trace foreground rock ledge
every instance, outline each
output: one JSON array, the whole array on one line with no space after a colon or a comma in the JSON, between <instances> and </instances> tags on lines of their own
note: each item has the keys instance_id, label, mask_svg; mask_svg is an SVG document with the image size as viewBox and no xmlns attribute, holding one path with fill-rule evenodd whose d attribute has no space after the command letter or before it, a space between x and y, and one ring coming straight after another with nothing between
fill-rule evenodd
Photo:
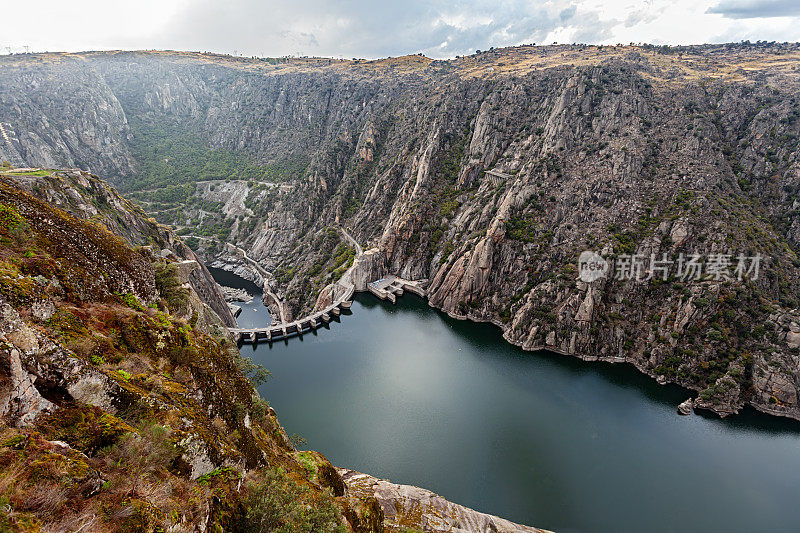
<instances>
[{"instance_id":1,"label":"foreground rock ledge","mask_svg":"<svg viewBox=\"0 0 800 533\"><path fill-rule=\"evenodd\" d=\"M365 500L370 497L374 497L382 509L384 516L384 525L388 531L400 531L405 527L415 527L427 532L487 532L510 533L514 532L535 533L550 533L545 530L514 523L496 516L478 512L469 508L455 504L430 491L414 486L396 484L348 469L338 469L350 495Z\"/></svg>"}]
</instances>

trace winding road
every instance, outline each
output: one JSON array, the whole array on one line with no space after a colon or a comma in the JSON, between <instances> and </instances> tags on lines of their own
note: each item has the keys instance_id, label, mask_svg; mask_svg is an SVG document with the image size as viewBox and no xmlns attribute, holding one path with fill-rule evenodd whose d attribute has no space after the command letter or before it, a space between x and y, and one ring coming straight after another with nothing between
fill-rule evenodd
<instances>
[{"instance_id":1,"label":"winding road","mask_svg":"<svg viewBox=\"0 0 800 533\"><path fill-rule=\"evenodd\" d=\"M356 257L363 255L363 250L360 244L349 234L345 228L339 228L347 240L352 243L356 250Z\"/></svg>"},{"instance_id":2,"label":"winding road","mask_svg":"<svg viewBox=\"0 0 800 533\"><path fill-rule=\"evenodd\" d=\"M265 281L263 288L273 300L278 308L280 317L280 324L287 324L286 314L282 300L272 291L269 285L266 281L270 274L256 261L248 256L246 251L240 247L229 243L225 243L226 248L234 251L238 254L261 274Z\"/></svg>"}]
</instances>

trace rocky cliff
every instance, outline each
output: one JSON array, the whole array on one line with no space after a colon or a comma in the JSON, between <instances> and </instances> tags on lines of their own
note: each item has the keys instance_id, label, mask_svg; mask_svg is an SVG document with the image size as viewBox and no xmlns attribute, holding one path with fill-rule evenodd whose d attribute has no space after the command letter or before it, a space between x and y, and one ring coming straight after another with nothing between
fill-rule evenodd
<instances>
[{"instance_id":1,"label":"rocky cliff","mask_svg":"<svg viewBox=\"0 0 800 533\"><path fill-rule=\"evenodd\" d=\"M96 177L81 171L36 172L0 171L0 527L5 531L303 531L308 532L477 531L475 523L497 523L503 531L535 531L437 499L432 509L446 509L457 521L431 521L429 515L405 516L401 527L383 511L406 504L411 490L377 496L348 487L340 474L320 453L296 450L278 421L274 410L257 393L252 382L269 377L265 370L239 354L226 331L232 319L217 286L187 246Z\"/></svg>"},{"instance_id":2,"label":"rocky cliff","mask_svg":"<svg viewBox=\"0 0 800 533\"><path fill-rule=\"evenodd\" d=\"M145 248L155 256L172 262L183 283L188 283L196 297L191 303L197 304L188 309L189 315L196 314L203 324L215 323L225 327L233 327L235 322L221 293L207 269L190 248L177 238L165 227L148 218L139 206L123 198L106 183L95 176L84 172L74 170L48 173L8 173L19 188L80 219L100 224L115 236L119 236L132 246ZM186 313L185 309L173 310L173 314Z\"/></svg>"},{"instance_id":3,"label":"rocky cliff","mask_svg":"<svg viewBox=\"0 0 800 533\"><path fill-rule=\"evenodd\" d=\"M800 418L800 319L797 312L800 106L799 47L794 44L741 44L688 47L626 47L555 46L500 49L448 61L434 61L418 56L372 61L242 59L197 54L107 53L5 59L0 120L15 132L0 153L28 164L48 164L37 153L72 154L79 148L45 139L39 123L13 118L23 99L33 101L53 123L60 118L45 108L48 98L80 113L89 98L108 99L102 108L123 111L83 118L104 123L108 146L120 147L113 173L120 188L130 187L185 152L193 155L202 141L205 169L228 169L229 185L203 183L201 171L176 186L151 179L132 194L161 221L175 225L209 256L221 255L224 241L234 242L274 275L269 281L295 315L311 308L348 262L347 243L335 235L337 226L348 226L359 242L379 247L385 271L410 279L429 279L430 303L456 317L493 322L504 329L506 339L527 349L545 348L585 358L631 363L661 381L676 382L699 392L698 405L726 415L748 403L767 413ZM609 267L608 276L588 282L579 279L579 256L585 249L598 252ZM109 90L84 96L74 89L86 68ZM70 72L57 90L25 89L25 80L59 78L63 68ZM759 275L737 276L738 256L763 258ZM696 253L705 268L697 278L678 271ZM86 165L104 165L109 152L98 149L86 154ZM20 129L42 141L23 155ZM646 272L652 258L670 265L670 270ZM196 169L191 155L180 158L185 168ZM176 128L194 132L191 140L175 134ZM230 157L244 157L252 167Z\"/></svg>"},{"instance_id":4,"label":"rocky cliff","mask_svg":"<svg viewBox=\"0 0 800 533\"><path fill-rule=\"evenodd\" d=\"M130 173L134 163L125 142L129 134L126 116L117 99L102 77L80 57L65 55L49 55L32 58L8 56L2 61L4 80L0 89L0 105L3 109L0 134L0 153L4 159L18 165L28 162L55 168L80 168L108 174Z\"/></svg>"}]
</instances>

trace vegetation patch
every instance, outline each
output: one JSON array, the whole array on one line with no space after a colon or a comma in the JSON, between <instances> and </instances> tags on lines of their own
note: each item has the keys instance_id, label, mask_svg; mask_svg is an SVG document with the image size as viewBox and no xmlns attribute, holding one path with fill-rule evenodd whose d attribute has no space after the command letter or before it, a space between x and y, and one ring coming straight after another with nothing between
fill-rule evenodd
<instances>
[{"instance_id":1,"label":"vegetation patch","mask_svg":"<svg viewBox=\"0 0 800 533\"><path fill-rule=\"evenodd\" d=\"M247 531L258 533L274 532L345 533L347 529L342 522L341 513L332 496L325 494L315 494L289 478L281 468L273 468L264 472L260 480L250 483L247 488L248 495L245 501L246 510L245 527Z\"/></svg>"}]
</instances>

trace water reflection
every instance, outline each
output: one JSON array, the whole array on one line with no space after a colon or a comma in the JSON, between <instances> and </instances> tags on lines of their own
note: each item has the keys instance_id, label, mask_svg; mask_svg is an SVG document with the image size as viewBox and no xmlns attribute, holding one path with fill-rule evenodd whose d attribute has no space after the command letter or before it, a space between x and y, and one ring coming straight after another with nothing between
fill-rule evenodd
<instances>
[{"instance_id":1,"label":"water reflection","mask_svg":"<svg viewBox=\"0 0 800 533\"><path fill-rule=\"evenodd\" d=\"M276 343L242 348L272 371L274 378L261 388L289 432L300 434L335 463L399 482L423 486L461 504L517 521L560 531L800 531L800 507L795 504L800 481L800 423L767 416L750 409L725 421L712 416L679 417L674 410L691 393L674 386L662 387L630 366L588 362L557 354L525 352L504 342L497 327L458 321L430 309L423 300L407 294L394 306L368 295L358 295L349 316L327 329Z\"/></svg>"}]
</instances>

